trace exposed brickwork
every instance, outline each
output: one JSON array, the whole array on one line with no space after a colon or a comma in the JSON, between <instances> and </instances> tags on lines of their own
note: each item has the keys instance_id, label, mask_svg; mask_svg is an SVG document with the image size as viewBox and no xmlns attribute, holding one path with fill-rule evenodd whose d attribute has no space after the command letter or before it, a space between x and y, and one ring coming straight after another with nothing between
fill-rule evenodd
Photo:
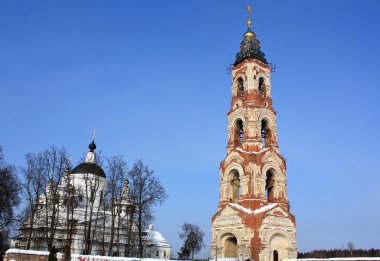
<instances>
[{"instance_id":1,"label":"exposed brickwork","mask_svg":"<svg viewBox=\"0 0 380 261\"><path fill-rule=\"evenodd\" d=\"M245 259L252 258L257 261L268 261L274 259L274 255L278 255L278 260L285 258L295 258L297 253L297 245L295 236L296 230L295 217L289 213L287 192L286 163L284 159L279 153L277 138L276 113L272 106L270 75L270 66L253 58L249 58L234 65L232 72L232 90L231 107L228 113L228 133L227 156L220 164L220 199L217 213L212 217L212 225L213 229L211 247L211 256L225 257L226 253L224 246L228 242L228 255L232 252L231 247L232 238L237 241L236 248L237 257ZM235 177L238 172L238 179Z\"/></svg>"}]
</instances>

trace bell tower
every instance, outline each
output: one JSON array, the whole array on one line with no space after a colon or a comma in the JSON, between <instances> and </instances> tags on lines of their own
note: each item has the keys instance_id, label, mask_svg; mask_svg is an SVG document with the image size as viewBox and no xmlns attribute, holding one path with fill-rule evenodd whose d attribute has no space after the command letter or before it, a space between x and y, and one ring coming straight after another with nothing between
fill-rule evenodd
<instances>
[{"instance_id":1,"label":"bell tower","mask_svg":"<svg viewBox=\"0 0 380 261\"><path fill-rule=\"evenodd\" d=\"M247 6L248 14L247 30L240 44L240 50L237 54L232 70L232 93L231 106L228 114L228 134L227 155L220 165L220 198L217 212L212 218L212 231L211 254L214 258L239 258L243 260L250 258L256 261L278 261L284 258L297 258L297 251L295 217L290 213L287 192L286 165L284 158L280 155L277 140L276 112L273 107L271 95L271 68L261 50L260 42L251 28L251 7Z\"/></svg>"}]
</instances>

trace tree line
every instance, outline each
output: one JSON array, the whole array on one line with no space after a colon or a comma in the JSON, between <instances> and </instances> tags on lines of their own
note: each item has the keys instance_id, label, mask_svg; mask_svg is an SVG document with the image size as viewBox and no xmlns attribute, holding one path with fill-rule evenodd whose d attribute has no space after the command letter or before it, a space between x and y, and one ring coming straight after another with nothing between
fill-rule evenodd
<instances>
[{"instance_id":1,"label":"tree line","mask_svg":"<svg viewBox=\"0 0 380 261\"><path fill-rule=\"evenodd\" d=\"M356 257L379 257L380 255L380 249L373 249L375 248L367 249L355 249L354 245L350 240L347 244L347 248L338 249L320 250L313 250L308 252L298 253L298 258L335 258Z\"/></svg>"},{"instance_id":2,"label":"tree line","mask_svg":"<svg viewBox=\"0 0 380 261\"><path fill-rule=\"evenodd\" d=\"M73 230L75 225L74 210L83 202L77 198L78 191L76 187L64 182L67 178L72 168L67 151L63 148L52 146L39 153L29 153L25 155L25 162L23 166L17 167L5 161L3 152L0 145L0 252L4 252L9 246L9 239L12 229L18 228L23 229L22 224L28 223L26 249L31 249L32 239L39 237L42 243L51 251L54 246L54 240L62 222L60 213L65 209L65 247L68 252L72 243ZM119 242L121 225L119 218L122 211L120 207L120 199L125 198L125 182L129 183L128 197L130 204L127 228L124 232L129 244L130 248L125 250L127 255L134 254L142 258L144 245L144 231L154 218L153 207L162 204L167 197L165 189L152 170L141 160L135 161L132 168L128 170L124 155L118 155L107 158L98 153L96 163L105 170L108 186L107 192L99 194L100 181L91 179L85 182L88 193L81 194L89 204L84 205L86 220L95 220L95 223L84 222L85 254L91 254L92 246L94 240L102 241L99 237L99 232L103 231L103 241L105 234L105 224L97 221L99 217L104 216L106 208L111 211L111 224L110 243L108 247L103 244L103 255L112 255L114 243ZM33 228L37 226L42 228L37 235ZM132 227L136 228L138 233L132 233ZM137 253L132 253L132 248L137 249ZM92 199L96 197L100 198L99 202ZM137 236L137 240L133 240L132 236ZM23 208L19 209L21 201ZM42 218L39 213L45 213ZM45 207L45 211L38 211ZM42 205L41 198L45 200Z\"/></svg>"}]
</instances>

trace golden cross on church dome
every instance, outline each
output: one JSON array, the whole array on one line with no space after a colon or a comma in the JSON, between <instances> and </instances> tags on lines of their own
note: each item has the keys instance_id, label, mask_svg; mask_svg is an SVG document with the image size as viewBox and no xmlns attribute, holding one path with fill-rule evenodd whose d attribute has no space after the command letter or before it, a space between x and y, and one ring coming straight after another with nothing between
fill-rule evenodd
<instances>
[{"instance_id":1,"label":"golden cross on church dome","mask_svg":"<svg viewBox=\"0 0 380 261\"><path fill-rule=\"evenodd\" d=\"M249 4L246 8L248 11L248 20L247 25L250 29L251 25L251 13L252 9L250 5Z\"/></svg>"},{"instance_id":2,"label":"golden cross on church dome","mask_svg":"<svg viewBox=\"0 0 380 261\"><path fill-rule=\"evenodd\" d=\"M251 30L251 24L252 26L251 17L252 9L250 5L249 4L246 8L248 11L248 18L247 25L248 29L244 36L246 38L255 37L254 33Z\"/></svg>"}]
</instances>

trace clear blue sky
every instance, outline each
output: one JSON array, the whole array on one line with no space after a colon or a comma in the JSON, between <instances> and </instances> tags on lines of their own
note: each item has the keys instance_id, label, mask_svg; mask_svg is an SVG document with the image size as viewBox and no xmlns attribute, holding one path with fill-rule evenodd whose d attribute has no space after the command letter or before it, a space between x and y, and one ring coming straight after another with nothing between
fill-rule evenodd
<instances>
[{"instance_id":1,"label":"clear blue sky","mask_svg":"<svg viewBox=\"0 0 380 261\"><path fill-rule=\"evenodd\" d=\"M87 149L93 127L97 129L97 145L104 155L125 154L130 167L135 159L141 158L154 169L166 188L169 198L162 207L156 209L155 227L172 243L174 254L181 245L178 235L180 225L185 221L199 224L206 234L206 248L200 256L208 256L211 230L210 219L217 209L219 163L226 155L227 129L227 114L230 102L230 78L225 69L233 62L245 29L247 0L119 1L36 1L0 0L0 106L1 118L0 141L9 162L21 165L27 152L39 152L53 144L66 147L74 161L79 159ZM380 57L380 1L371 0L256 0L253 5L253 27L270 62L276 63L277 69L272 76L272 93L278 121L280 151L287 161L289 200L297 221L297 237L300 251L322 248L340 248L350 240L359 248L380 247L380 207L379 134L380 122L379 85Z\"/></svg>"}]
</instances>

